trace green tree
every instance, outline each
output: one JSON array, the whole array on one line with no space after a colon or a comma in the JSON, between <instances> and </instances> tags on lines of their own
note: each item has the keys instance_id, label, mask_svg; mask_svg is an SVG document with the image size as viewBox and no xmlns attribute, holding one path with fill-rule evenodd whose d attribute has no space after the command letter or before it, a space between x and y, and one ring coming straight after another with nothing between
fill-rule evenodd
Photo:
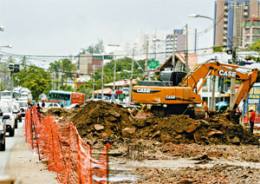
<instances>
[{"instance_id":1,"label":"green tree","mask_svg":"<svg viewBox=\"0 0 260 184\"><path fill-rule=\"evenodd\" d=\"M249 49L253 51L260 52L260 40L258 40L255 42L251 45L250 45Z\"/></svg>"},{"instance_id":2,"label":"green tree","mask_svg":"<svg viewBox=\"0 0 260 184\"><path fill-rule=\"evenodd\" d=\"M47 93L51 88L51 78L50 73L41 68L40 68L36 66L28 66L28 67L23 69L18 73L14 74L14 79L15 85L19 85L20 86L25 87L31 90L33 97L36 100L38 100L39 95L42 93Z\"/></svg>"},{"instance_id":3,"label":"green tree","mask_svg":"<svg viewBox=\"0 0 260 184\"><path fill-rule=\"evenodd\" d=\"M86 97L89 98L92 96L93 88L93 81L92 81L85 83L85 84L80 86L77 90L77 92L80 92L86 94Z\"/></svg>"},{"instance_id":4,"label":"green tree","mask_svg":"<svg viewBox=\"0 0 260 184\"><path fill-rule=\"evenodd\" d=\"M103 53L104 49L103 41L101 40L99 40L96 44L88 46L88 48L84 51L86 51L91 54L95 54L93 53L98 54L99 54Z\"/></svg>"},{"instance_id":5,"label":"green tree","mask_svg":"<svg viewBox=\"0 0 260 184\"><path fill-rule=\"evenodd\" d=\"M213 48L213 52L223 52L224 49L223 46L214 46Z\"/></svg>"},{"instance_id":6,"label":"green tree","mask_svg":"<svg viewBox=\"0 0 260 184\"><path fill-rule=\"evenodd\" d=\"M258 56L260 53L260 39L258 40L251 45L249 46L249 50L258 52ZM249 56L245 59L249 60L253 60L257 62L260 62L260 57L259 56L257 57L253 56Z\"/></svg>"},{"instance_id":7,"label":"green tree","mask_svg":"<svg viewBox=\"0 0 260 184\"><path fill-rule=\"evenodd\" d=\"M67 59L63 59L61 60L55 61L51 63L50 62L49 71L52 73L54 73L55 77L56 88L59 89L66 89L67 84L66 83L68 79L74 80L73 79L74 74L75 76L76 67L77 66L70 61L72 60Z\"/></svg>"},{"instance_id":8,"label":"green tree","mask_svg":"<svg viewBox=\"0 0 260 184\"><path fill-rule=\"evenodd\" d=\"M121 59L116 60L112 60L111 62L105 64L104 69L104 84L112 82L114 78L114 62L116 62L116 80L119 80L130 79L131 75L131 68L132 62L133 60L130 58L126 57ZM134 66L133 78L138 78L143 77L143 71L145 62L144 60L140 60L138 61L134 61ZM100 89L101 87L101 69L99 69L93 74L92 78L93 80L88 81L89 85L87 85L93 87L93 81L95 81L95 89Z\"/></svg>"}]
</instances>

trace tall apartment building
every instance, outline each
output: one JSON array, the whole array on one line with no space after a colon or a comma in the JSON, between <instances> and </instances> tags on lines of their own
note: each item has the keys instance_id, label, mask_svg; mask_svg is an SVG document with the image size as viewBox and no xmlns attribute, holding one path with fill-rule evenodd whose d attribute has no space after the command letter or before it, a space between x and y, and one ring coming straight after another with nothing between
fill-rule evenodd
<instances>
[{"instance_id":1,"label":"tall apartment building","mask_svg":"<svg viewBox=\"0 0 260 184\"><path fill-rule=\"evenodd\" d=\"M186 34L184 30L182 29L174 29L173 34L167 34L165 40L165 46L166 58L167 58L172 55L172 52L175 51L184 52L186 48Z\"/></svg>"},{"instance_id":2,"label":"tall apartment building","mask_svg":"<svg viewBox=\"0 0 260 184\"><path fill-rule=\"evenodd\" d=\"M259 17L260 13L260 4L258 0L216 0L215 3L215 33L214 44L215 46L242 47L243 43L243 23L247 20L253 18Z\"/></svg>"}]
</instances>

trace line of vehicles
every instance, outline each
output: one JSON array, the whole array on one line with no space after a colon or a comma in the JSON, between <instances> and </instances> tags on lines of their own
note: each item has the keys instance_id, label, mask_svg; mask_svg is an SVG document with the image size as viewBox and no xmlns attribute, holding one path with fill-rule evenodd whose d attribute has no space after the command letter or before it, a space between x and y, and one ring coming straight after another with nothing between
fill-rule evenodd
<instances>
[{"instance_id":1,"label":"line of vehicles","mask_svg":"<svg viewBox=\"0 0 260 184\"><path fill-rule=\"evenodd\" d=\"M7 133L12 138L15 134L15 129L18 128L18 123L23 121L22 120L24 116L25 118L25 113L28 107L28 101L32 101L32 96L30 91L28 89L24 88L16 88L12 91L4 90L6 91L0 91L0 151L5 151L6 147L6 137Z\"/></svg>"}]
</instances>

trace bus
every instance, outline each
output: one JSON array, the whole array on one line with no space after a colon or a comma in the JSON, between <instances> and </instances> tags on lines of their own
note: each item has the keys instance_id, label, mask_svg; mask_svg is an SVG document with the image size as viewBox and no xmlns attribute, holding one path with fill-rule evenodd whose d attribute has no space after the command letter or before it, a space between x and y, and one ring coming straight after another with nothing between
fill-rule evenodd
<instances>
[{"instance_id":1,"label":"bus","mask_svg":"<svg viewBox=\"0 0 260 184\"><path fill-rule=\"evenodd\" d=\"M84 104L85 100L85 94L77 92L73 92L57 90L50 90L48 94L48 102L54 102L59 103L59 104L64 106L65 107L70 106L72 104L80 104L78 105Z\"/></svg>"}]
</instances>

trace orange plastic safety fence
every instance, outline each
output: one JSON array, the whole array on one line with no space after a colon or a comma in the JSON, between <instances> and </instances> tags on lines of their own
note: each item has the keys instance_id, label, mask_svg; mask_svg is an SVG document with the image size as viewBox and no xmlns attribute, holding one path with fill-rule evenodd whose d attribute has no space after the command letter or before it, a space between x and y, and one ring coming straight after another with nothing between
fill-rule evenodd
<instances>
[{"instance_id":1,"label":"orange plastic safety fence","mask_svg":"<svg viewBox=\"0 0 260 184\"><path fill-rule=\"evenodd\" d=\"M57 173L57 178L59 183L66 184L72 184L76 183L81 184L87 184L98 183L103 184L108 183L108 176L109 172L108 165L108 150L110 146L109 144L106 144L98 160L93 159L91 156L92 151L91 146L87 144L83 141L79 135L78 131L72 123L57 123L52 116L48 116L44 117L40 115L35 107L33 107L26 112L25 127L25 132L26 142L32 145L32 149L37 149L39 154L39 158L48 162L48 169Z\"/></svg>"}]
</instances>

